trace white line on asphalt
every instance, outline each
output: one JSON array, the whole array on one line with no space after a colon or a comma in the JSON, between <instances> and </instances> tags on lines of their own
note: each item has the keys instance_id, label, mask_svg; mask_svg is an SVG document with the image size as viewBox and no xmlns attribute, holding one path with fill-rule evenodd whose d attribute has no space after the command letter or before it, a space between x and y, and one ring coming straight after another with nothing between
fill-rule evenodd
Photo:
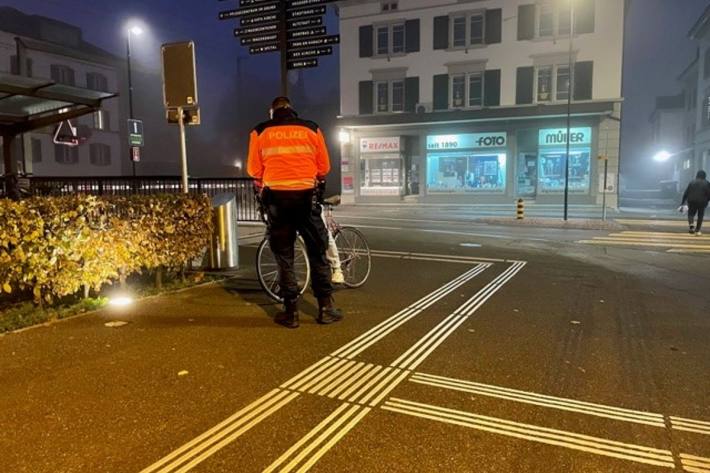
<instances>
[{"instance_id":1,"label":"white line on asphalt","mask_svg":"<svg viewBox=\"0 0 710 473\"><path fill-rule=\"evenodd\" d=\"M710 473L710 458L702 457L691 455L681 453L680 456L682 465L684 470L691 473Z\"/></svg>"},{"instance_id":2,"label":"white line on asphalt","mask_svg":"<svg viewBox=\"0 0 710 473\"><path fill-rule=\"evenodd\" d=\"M353 358L408 321L415 317L428 308L483 272L490 267L490 264L484 263L477 266L466 272L417 301L398 313L382 322L339 349L332 353L333 356Z\"/></svg>"},{"instance_id":3,"label":"white line on asphalt","mask_svg":"<svg viewBox=\"0 0 710 473\"><path fill-rule=\"evenodd\" d=\"M332 381L329 385L319 391L317 394L321 396L335 397L328 394L332 393L337 393L345 389L341 386L346 386L353 382L367 370L368 366L363 362L358 362L336 379Z\"/></svg>"},{"instance_id":4,"label":"white line on asphalt","mask_svg":"<svg viewBox=\"0 0 710 473\"><path fill-rule=\"evenodd\" d=\"M261 419L265 410L268 417L273 412L268 408L276 407L276 410L297 397L298 393L289 394L289 392L275 389L256 401L247 406L217 425L176 450L152 465L141 471L141 473L164 472L173 471L180 465L212 445L218 440L225 437L244 426L252 426L246 422L256 418Z\"/></svg>"},{"instance_id":5,"label":"white line on asphalt","mask_svg":"<svg viewBox=\"0 0 710 473\"><path fill-rule=\"evenodd\" d=\"M347 389L338 396L338 400L343 400L348 399L351 394L362 387L365 383L383 369L383 366L376 365L364 373L358 380Z\"/></svg>"},{"instance_id":6,"label":"white line on asphalt","mask_svg":"<svg viewBox=\"0 0 710 473\"><path fill-rule=\"evenodd\" d=\"M710 435L710 422L679 417L671 416L670 419L672 428L677 430L681 430L699 434Z\"/></svg>"},{"instance_id":7,"label":"white line on asphalt","mask_svg":"<svg viewBox=\"0 0 710 473\"><path fill-rule=\"evenodd\" d=\"M443 254L420 253L414 252L391 251L379 250L372 250L371 253L376 253L379 255L392 255L396 256L419 257L431 259L435 261L439 258L447 261L450 260L455 260L473 263L489 262L492 263L512 263L517 261L501 259L459 255Z\"/></svg>"},{"instance_id":8,"label":"white line on asphalt","mask_svg":"<svg viewBox=\"0 0 710 473\"><path fill-rule=\"evenodd\" d=\"M469 317L475 313L481 306L520 271L524 266L525 262L519 262L512 265L457 309L448 317L436 326L390 365L395 367L413 370L420 364Z\"/></svg>"},{"instance_id":9,"label":"white line on asphalt","mask_svg":"<svg viewBox=\"0 0 710 473\"><path fill-rule=\"evenodd\" d=\"M415 232L432 233L485 238L509 240L524 240L548 242L553 241L559 242L559 240L554 240L523 236L524 235L512 236L496 234L480 233L466 232L447 230L441 230L425 229L401 227L376 226L374 225L362 225L358 224L357 228L365 228L385 230L393 230L407 232Z\"/></svg>"},{"instance_id":10,"label":"white line on asphalt","mask_svg":"<svg viewBox=\"0 0 710 473\"><path fill-rule=\"evenodd\" d=\"M567 431L558 430L460 411L426 404L418 403L396 398L392 398L383 404L382 409L395 412L503 435L572 449L636 462L670 468L675 466L673 457L670 451L594 437Z\"/></svg>"},{"instance_id":11,"label":"white line on asphalt","mask_svg":"<svg viewBox=\"0 0 710 473\"><path fill-rule=\"evenodd\" d=\"M283 388L295 390L315 377L320 375L325 370L326 370L335 363L339 362L339 360L333 358L327 357L308 368L295 377L280 386Z\"/></svg>"},{"instance_id":12,"label":"white line on asphalt","mask_svg":"<svg viewBox=\"0 0 710 473\"><path fill-rule=\"evenodd\" d=\"M580 401L572 399L551 396L525 391L478 383L422 373L415 373L409 381L430 386L475 394L550 408L580 413L595 416L665 428L664 416L660 414Z\"/></svg>"},{"instance_id":13,"label":"white line on asphalt","mask_svg":"<svg viewBox=\"0 0 710 473\"><path fill-rule=\"evenodd\" d=\"M652 247L672 248L695 249L700 249L705 250L710 249L710 246L706 245L691 245L679 243L659 243L647 241L631 241L611 239L607 239L603 240L581 240L576 243L595 245L612 246L629 246Z\"/></svg>"}]
</instances>

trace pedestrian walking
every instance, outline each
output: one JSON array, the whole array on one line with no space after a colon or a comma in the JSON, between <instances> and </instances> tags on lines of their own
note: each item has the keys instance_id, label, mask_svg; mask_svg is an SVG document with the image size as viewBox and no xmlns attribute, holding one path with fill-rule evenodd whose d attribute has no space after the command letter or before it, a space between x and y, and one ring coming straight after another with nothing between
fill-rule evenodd
<instances>
[{"instance_id":1,"label":"pedestrian walking","mask_svg":"<svg viewBox=\"0 0 710 473\"><path fill-rule=\"evenodd\" d=\"M284 301L284 310L277 315L275 321L289 328L297 328L299 324L298 300L300 292L294 270L294 248L297 232L303 238L312 272L312 288L318 303L317 323L329 324L343 319L342 312L334 307L331 267L326 257L326 250L328 246L328 232L321 216L321 209L315 200L318 183L323 181L330 170L329 156L323 135L316 123L299 118L287 97L277 97L272 103L269 120L256 126L250 135L247 171L253 178L262 181L262 201L265 208L269 224L269 243L279 268L279 283Z\"/></svg>"},{"instance_id":2,"label":"pedestrian walking","mask_svg":"<svg viewBox=\"0 0 710 473\"><path fill-rule=\"evenodd\" d=\"M701 170L697 172L696 179L690 182L683 195L681 206L682 208L687 202L688 211L689 233L698 236L702 235L701 231L704 218L704 214L710 200L710 182L707 181L707 176L705 171ZM697 215L697 222L694 220Z\"/></svg>"}]
</instances>

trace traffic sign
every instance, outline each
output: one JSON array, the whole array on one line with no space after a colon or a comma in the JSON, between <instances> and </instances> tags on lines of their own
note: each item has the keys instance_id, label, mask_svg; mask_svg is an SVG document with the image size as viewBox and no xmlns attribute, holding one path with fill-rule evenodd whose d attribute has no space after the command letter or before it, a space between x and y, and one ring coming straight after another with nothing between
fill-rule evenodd
<instances>
[{"instance_id":1,"label":"traffic sign","mask_svg":"<svg viewBox=\"0 0 710 473\"><path fill-rule=\"evenodd\" d=\"M245 26L256 25L270 23L279 22L279 15L274 13L273 14L261 15L252 17L242 18L240 20L240 26L244 27Z\"/></svg>"},{"instance_id":2,"label":"traffic sign","mask_svg":"<svg viewBox=\"0 0 710 473\"><path fill-rule=\"evenodd\" d=\"M323 17L314 17L310 18L293 20L289 20L287 26L289 30L311 27L316 26L321 26L323 23Z\"/></svg>"},{"instance_id":3,"label":"traffic sign","mask_svg":"<svg viewBox=\"0 0 710 473\"><path fill-rule=\"evenodd\" d=\"M323 15L326 13L326 6L319 6L321 7L316 7L300 9L296 10L289 10L287 13L287 19L296 19L309 17Z\"/></svg>"},{"instance_id":4,"label":"traffic sign","mask_svg":"<svg viewBox=\"0 0 710 473\"><path fill-rule=\"evenodd\" d=\"M252 46L249 50L250 54L263 54L267 53L276 52L280 50L278 44L270 44L268 45L264 45Z\"/></svg>"},{"instance_id":5,"label":"traffic sign","mask_svg":"<svg viewBox=\"0 0 710 473\"><path fill-rule=\"evenodd\" d=\"M219 13L219 19L222 20L253 15L259 15L267 13L274 12L278 11L278 4L275 3L271 4L263 5L246 8L231 10L223 11Z\"/></svg>"},{"instance_id":6,"label":"traffic sign","mask_svg":"<svg viewBox=\"0 0 710 473\"><path fill-rule=\"evenodd\" d=\"M327 33L326 28L325 26L320 27L310 28L293 31L288 31L288 39L291 40L299 39L308 38L316 36L322 36Z\"/></svg>"},{"instance_id":7,"label":"traffic sign","mask_svg":"<svg viewBox=\"0 0 710 473\"><path fill-rule=\"evenodd\" d=\"M333 44L336 44L340 42L340 35L332 35L318 38L308 39L293 41L289 42L288 48L289 50L298 49L317 47Z\"/></svg>"},{"instance_id":8,"label":"traffic sign","mask_svg":"<svg viewBox=\"0 0 710 473\"><path fill-rule=\"evenodd\" d=\"M270 24L268 25L261 25L255 26L245 27L234 29L234 36L245 36L275 32L279 29L277 24Z\"/></svg>"},{"instance_id":9,"label":"traffic sign","mask_svg":"<svg viewBox=\"0 0 710 473\"><path fill-rule=\"evenodd\" d=\"M128 119L128 128L129 142L130 146L136 147L140 147L144 146L143 124L142 120L132 119Z\"/></svg>"},{"instance_id":10,"label":"traffic sign","mask_svg":"<svg viewBox=\"0 0 710 473\"><path fill-rule=\"evenodd\" d=\"M289 51L289 59L298 59L314 57L321 56L332 55L334 49L330 46L325 46L327 47L323 47L301 50Z\"/></svg>"},{"instance_id":11,"label":"traffic sign","mask_svg":"<svg viewBox=\"0 0 710 473\"><path fill-rule=\"evenodd\" d=\"M288 9L297 8L312 6L318 6L323 5L327 3L330 3L337 0L289 0L288 3Z\"/></svg>"},{"instance_id":12,"label":"traffic sign","mask_svg":"<svg viewBox=\"0 0 710 473\"><path fill-rule=\"evenodd\" d=\"M140 147L136 146L132 146L131 149L131 158L132 162L137 163L135 162L140 162Z\"/></svg>"},{"instance_id":13,"label":"traffic sign","mask_svg":"<svg viewBox=\"0 0 710 473\"><path fill-rule=\"evenodd\" d=\"M303 59L305 60L289 61L288 64L288 69L290 70L317 67L319 63L318 64L318 59Z\"/></svg>"},{"instance_id":14,"label":"traffic sign","mask_svg":"<svg viewBox=\"0 0 710 473\"><path fill-rule=\"evenodd\" d=\"M267 35L252 36L241 38L240 42L242 46L251 45L262 43L269 43L273 42L278 41L278 34L269 34Z\"/></svg>"}]
</instances>

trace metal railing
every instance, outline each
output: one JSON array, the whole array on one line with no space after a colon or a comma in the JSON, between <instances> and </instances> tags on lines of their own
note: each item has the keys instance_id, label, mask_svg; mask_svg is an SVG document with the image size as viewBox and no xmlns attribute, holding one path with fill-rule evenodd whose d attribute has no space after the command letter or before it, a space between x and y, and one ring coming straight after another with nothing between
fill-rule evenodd
<instances>
[{"instance_id":1,"label":"metal railing","mask_svg":"<svg viewBox=\"0 0 710 473\"><path fill-rule=\"evenodd\" d=\"M118 196L181 193L181 178L177 176L143 177L31 177L29 191L32 196L56 196L76 194L85 194L103 196L120 195ZM206 194L211 197L221 193L232 193L236 195L237 207L237 216L239 221L260 221L259 215L254 196L251 178L190 178L188 182L189 193ZM4 183L0 187L0 196L4 196Z\"/></svg>"}]
</instances>

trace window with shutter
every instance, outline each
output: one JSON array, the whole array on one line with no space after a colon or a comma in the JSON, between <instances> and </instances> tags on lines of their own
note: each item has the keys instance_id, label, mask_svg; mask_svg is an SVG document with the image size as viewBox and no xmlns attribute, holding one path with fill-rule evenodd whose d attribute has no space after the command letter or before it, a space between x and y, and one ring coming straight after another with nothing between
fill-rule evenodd
<instances>
[{"instance_id":1,"label":"window with shutter","mask_svg":"<svg viewBox=\"0 0 710 473\"><path fill-rule=\"evenodd\" d=\"M361 26L359 30L359 51L359 55L361 58L373 56L373 26L369 25Z\"/></svg>"},{"instance_id":2,"label":"window with shutter","mask_svg":"<svg viewBox=\"0 0 710 473\"><path fill-rule=\"evenodd\" d=\"M433 44L435 50L447 49L449 46L449 16L434 17L434 37Z\"/></svg>"},{"instance_id":3,"label":"window with shutter","mask_svg":"<svg viewBox=\"0 0 710 473\"><path fill-rule=\"evenodd\" d=\"M449 84L450 78L448 74L443 74L439 75L435 75L433 82L433 106L434 110L445 110L449 108Z\"/></svg>"},{"instance_id":4,"label":"window with shutter","mask_svg":"<svg viewBox=\"0 0 710 473\"><path fill-rule=\"evenodd\" d=\"M530 66L528 67L518 67L516 74L516 104L533 104L533 99L534 81L535 71L534 67Z\"/></svg>"},{"instance_id":5,"label":"window with shutter","mask_svg":"<svg viewBox=\"0 0 710 473\"><path fill-rule=\"evenodd\" d=\"M536 4L531 4L529 5L520 5L518 8L518 23L517 40L529 40L535 38L535 26Z\"/></svg>"},{"instance_id":6,"label":"window with shutter","mask_svg":"<svg viewBox=\"0 0 710 473\"><path fill-rule=\"evenodd\" d=\"M591 100L593 96L593 61L575 62L573 74L573 96L574 100Z\"/></svg>"},{"instance_id":7,"label":"window with shutter","mask_svg":"<svg viewBox=\"0 0 710 473\"><path fill-rule=\"evenodd\" d=\"M373 81L361 81L359 84L359 111L360 115L369 115L373 113L374 91L374 86Z\"/></svg>"},{"instance_id":8,"label":"window with shutter","mask_svg":"<svg viewBox=\"0 0 710 473\"><path fill-rule=\"evenodd\" d=\"M111 165L111 149L109 145L98 143L92 143L90 146L90 163L95 166L105 167Z\"/></svg>"}]
</instances>

